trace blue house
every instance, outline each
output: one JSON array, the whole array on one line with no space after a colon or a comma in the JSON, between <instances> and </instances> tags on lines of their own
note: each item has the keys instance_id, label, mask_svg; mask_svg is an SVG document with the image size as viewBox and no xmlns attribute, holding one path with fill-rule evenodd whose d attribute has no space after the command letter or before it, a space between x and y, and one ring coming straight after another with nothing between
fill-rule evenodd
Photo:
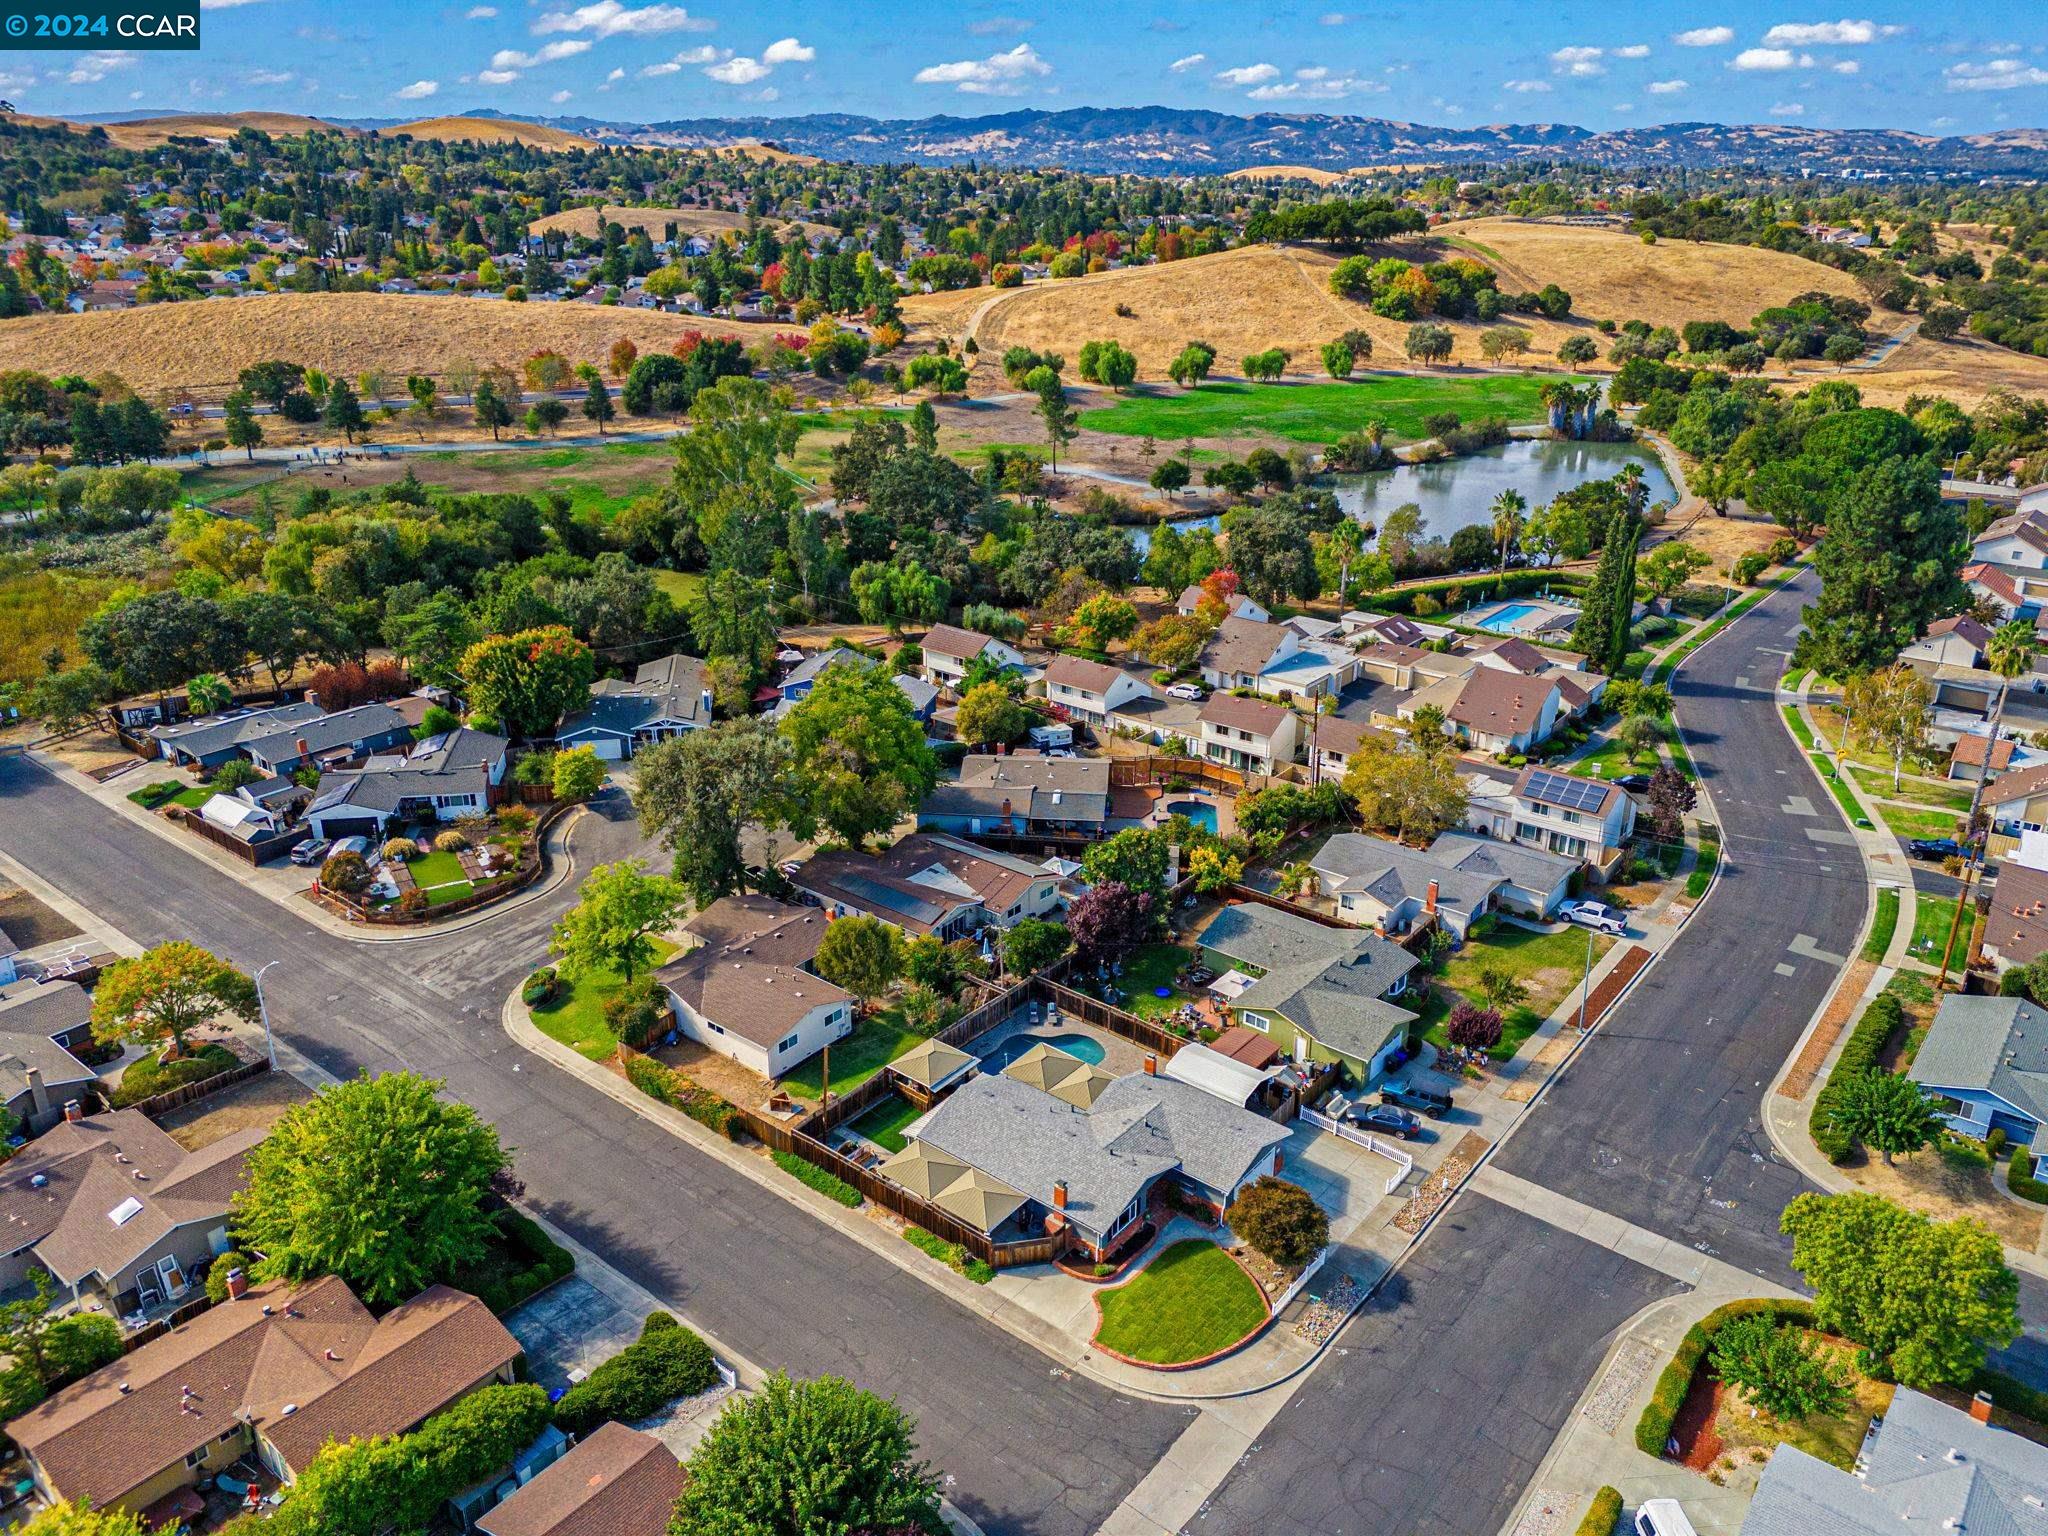
<instances>
[{"instance_id":1,"label":"blue house","mask_svg":"<svg viewBox=\"0 0 2048 1536\"><path fill-rule=\"evenodd\" d=\"M833 666L850 665L865 671L882 665L877 659L843 646L836 646L810 656L787 673L777 687L781 697L770 712L775 720L784 717L796 704L809 695L822 675ZM897 674L894 680L911 704L913 713L921 724L929 725L936 708L939 689L921 679L905 674Z\"/></svg>"},{"instance_id":2,"label":"blue house","mask_svg":"<svg viewBox=\"0 0 2048 1536\"><path fill-rule=\"evenodd\" d=\"M1935 1102L1953 1131L1983 1140L1993 1128L2002 1129L2010 1144L2048 1151L2042 1128L2048 1121L2048 1012L2021 998L1954 994L1944 999L1908 1074Z\"/></svg>"}]
</instances>

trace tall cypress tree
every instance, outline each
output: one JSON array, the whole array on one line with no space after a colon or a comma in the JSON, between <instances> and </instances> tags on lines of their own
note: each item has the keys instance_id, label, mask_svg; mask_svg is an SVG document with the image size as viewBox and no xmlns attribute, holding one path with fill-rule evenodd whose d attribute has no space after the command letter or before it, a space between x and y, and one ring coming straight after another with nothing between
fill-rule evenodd
<instances>
[{"instance_id":1,"label":"tall cypress tree","mask_svg":"<svg viewBox=\"0 0 2048 1536\"><path fill-rule=\"evenodd\" d=\"M1632 618L1635 593L1637 550L1641 533L1641 521L1633 508L1626 508L1615 515L1608 536L1608 548L1619 549L1613 585L1607 598L1611 632L1605 670L1612 676L1620 676L1631 648Z\"/></svg>"},{"instance_id":2,"label":"tall cypress tree","mask_svg":"<svg viewBox=\"0 0 2048 1536\"><path fill-rule=\"evenodd\" d=\"M1600 559L1581 601L1580 617L1574 627L1573 643L1597 666L1602 662L1610 646L1612 625L1609 597L1613 589L1614 566L1619 554L1615 541L1608 537L1603 543Z\"/></svg>"}]
</instances>

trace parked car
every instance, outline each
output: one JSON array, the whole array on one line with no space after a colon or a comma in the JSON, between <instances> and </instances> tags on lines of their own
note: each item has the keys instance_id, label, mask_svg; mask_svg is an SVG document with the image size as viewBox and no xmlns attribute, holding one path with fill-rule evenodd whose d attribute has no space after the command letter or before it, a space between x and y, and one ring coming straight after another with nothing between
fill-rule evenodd
<instances>
[{"instance_id":1,"label":"parked car","mask_svg":"<svg viewBox=\"0 0 2048 1536\"><path fill-rule=\"evenodd\" d=\"M1599 901L1583 900L1565 904L1560 910L1560 916L1564 921L1614 936L1623 936L1626 931L1626 921L1619 911Z\"/></svg>"},{"instance_id":2,"label":"parked car","mask_svg":"<svg viewBox=\"0 0 2048 1536\"><path fill-rule=\"evenodd\" d=\"M1352 1122L1364 1130L1389 1134L1405 1140L1417 1139L1422 1133L1422 1124L1415 1114L1406 1109L1385 1103L1352 1109L1351 1116Z\"/></svg>"},{"instance_id":3,"label":"parked car","mask_svg":"<svg viewBox=\"0 0 2048 1536\"><path fill-rule=\"evenodd\" d=\"M1187 701L1201 701L1205 696L1205 691L1200 684L1188 682L1169 685L1165 690L1166 695L1171 698Z\"/></svg>"},{"instance_id":4,"label":"parked car","mask_svg":"<svg viewBox=\"0 0 2048 1536\"><path fill-rule=\"evenodd\" d=\"M1695 1529L1678 1502L1670 1499L1652 1499L1644 1502L1638 1513L1633 1527L1638 1536L1697 1536Z\"/></svg>"},{"instance_id":5,"label":"parked car","mask_svg":"<svg viewBox=\"0 0 2048 1536\"><path fill-rule=\"evenodd\" d=\"M1908 844L1909 853L1916 858L1939 860L1962 856L1965 850L1962 844L1953 837L1912 839Z\"/></svg>"},{"instance_id":6,"label":"parked car","mask_svg":"<svg viewBox=\"0 0 2048 1536\"><path fill-rule=\"evenodd\" d=\"M299 844L292 848L288 856L291 863L301 866L311 866L323 863L330 851L332 846L329 840L316 838Z\"/></svg>"},{"instance_id":7,"label":"parked car","mask_svg":"<svg viewBox=\"0 0 2048 1536\"><path fill-rule=\"evenodd\" d=\"M342 838L334 842L329 852L330 856L346 853L353 853L359 856L367 857L370 846L369 841L365 836L357 835Z\"/></svg>"},{"instance_id":8,"label":"parked car","mask_svg":"<svg viewBox=\"0 0 2048 1536\"><path fill-rule=\"evenodd\" d=\"M1453 1106L1451 1096L1434 1090L1405 1084L1389 1083L1380 1092L1380 1104L1415 1111L1434 1119L1440 1119L1447 1115Z\"/></svg>"},{"instance_id":9,"label":"parked car","mask_svg":"<svg viewBox=\"0 0 2048 1536\"><path fill-rule=\"evenodd\" d=\"M1650 787L1651 779L1649 775L1640 773L1632 773L1619 777L1611 782L1631 793L1638 794L1646 793Z\"/></svg>"}]
</instances>

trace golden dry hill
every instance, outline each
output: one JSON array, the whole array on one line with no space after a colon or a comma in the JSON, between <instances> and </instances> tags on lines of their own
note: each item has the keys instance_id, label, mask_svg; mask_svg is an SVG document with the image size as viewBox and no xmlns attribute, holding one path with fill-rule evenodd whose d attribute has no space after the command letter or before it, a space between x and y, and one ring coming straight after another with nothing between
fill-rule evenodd
<instances>
[{"instance_id":1,"label":"golden dry hill","mask_svg":"<svg viewBox=\"0 0 2048 1536\"><path fill-rule=\"evenodd\" d=\"M1304 181L1320 186L1327 186L1344 179L1345 173L1301 165L1280 164L1267 166L1247 167L1227 172L1223 179L1245 181L1292 180Z\"/></svg>"},{"instance_id":2,"label":"golden dry hill","mask_svg":"<svg viewBox=\"0 0 2048 1536\"><path fill-rule=\"evenodd\" d=\"M690 329L757 340L764 328L658 312L582 303L521 303L489 298L344 293L265 295L205 300L72 315L43 315L0 321L0 369L31 368L53 374L115 372L144 394L183 389L207 399L223 396L242 367L271 358L294 361L351 379L370 369L401 377L409 372L441 375L455 363L515 365L536 350L559 350L573 362L604 364L613 341L630 337L641 350L665 349Z\"/></svg>"},{"instance_id":3,"label":"golden dry hill","mask_svg":"<svg viewBox=\"0 0 2048 1536\"><path fill-rule=\"evenodd\" d=\"M673 222L685 234L716 234L747 227L746 217L723 210L695 207L681 208L645 207L605 204L601 210L587 206L567 209L534 221L531 227L535 232L564 232L596 239L604 223L616 222L629 231L642 229L658 240L663 237L666 225ZM811 222L772 218L762 221L779 232L793 223L799 225L806 236L837 233L832 227Z\"/></svg>"},{"instance_id":4,"label":"golden dry hill","mask_svg":"<svg viewBox=\"0 0 2048 1536\"><path fill-rule=\"evenodd\" d=\"M251 111L223 113L177 114L113 123L91 124L58 118L17 115L9 120L29 126L62 127L86 134L96 127L103 128L111 141L119 147L138 150L160 147L175 136L226 140L245 127L279 137L322 131L352 133L356 131L316 118L293 113Z\"/></svg>"},{"instance_id":5,"label":"golden dry hill","mask_svg":"<svg viewBox=\"0 0 2048 1536\"><path fill-rule=\"evenodd\" d=\"M472 142L480 144L517 144L545 150L595 149L595 141L562 129L505 119L454 116L425 119L395 126L382 132L390 136L408 135L416 139L443 142Z\"/></svg>"}]
</instances>

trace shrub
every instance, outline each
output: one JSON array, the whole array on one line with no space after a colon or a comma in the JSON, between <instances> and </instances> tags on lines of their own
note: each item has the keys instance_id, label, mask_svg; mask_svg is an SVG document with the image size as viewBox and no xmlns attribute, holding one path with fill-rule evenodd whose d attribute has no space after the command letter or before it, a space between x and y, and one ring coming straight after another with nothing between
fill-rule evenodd
<instances>
[{"instance_id":1,"label":"shrub","mask_svg":"<svg viewBox=\"0 0 2048 1536\"><path fill-rule=\"evenodd\" d=\"M1950 1131L1943 1133L1937 1144L1937 1149L1944 1163L1951 1167L1968 1171L1980 1171L1990 1169L1993 1160L1987 1148L1972 1138Z\"/></svg>"},{"instance_id":2,"label":"shrub","mask_svg":"<svg viewBox=\"0 0 2048 1536\"><path fill-rule=\"evenodd\" d=\"M2014 1194L2024 1199L2038 1203L2048 1204L2048 1183L2034 1178L2035 1160L2029 1148L2015 1148L2009 1165L2008 1186Z\"/></svg>"},{"instance_id":3,"label":"shrub","mask_svg":"<svg viewBox=\"0 0 2048 1536\"><path fill-rule=\"evenodd\" d=\"M401 893L397 903L397 908L400 913L409 916L418 916L427 912L431 904L428 893L416 887Z\"/></svg>"},{"instance_id":4,"label":"shrub","mask_svg":"<svg viewBox=\"0 0 2048 1536\"><path fill-rule=\"evenodd\" d=\"M438 851L450 853L457 853L468 848L469 843L464 834L451 828L436 835L433 841L434 848Z\"/></svg>"},{"instance_id":5,"label":"shrub","mask_svg":"<svg viewBox=\"0 0 2048 1536\"><path fill-rule=\"evenodd\" d=\"M1623 1510L1623 1500L1618 1491L1609 1486L1603 1486L1597 1491L1587 1512L1577 1527L1576 1536L1611 1536Z\"/></svg>"},{"instance_id":6,"label":"shrub","mask_svg":"<svg viewBox=\"0 0 2048 1536\"><path fill-rule=\"evenodd\" d=\"M848 1208L859 1208L864 1197L851 1184L789 1152L776 1149L770 1155L775 1164L796 1179Z\"/></svg>"},{"instance_id":7,"label":"shrub","mask_svg":"<svg viewBox=\"0 0 2048 1536\"><path fill-rule=\"evenodd\" d=\"M572 1254L548 1237L536 1222L506 1207L494 1215L501 1249L475 1270L458 1270L449 1283L478 1297L496 1315L504 1315L572 1273L576 1265Z\"/></svg>"},{"instance_id":8,"label":"shrub","mask_svg":"<svg viewBox=\"0 0 2048 1536\"><path fill-rule=\"evenodd\" d=\"M2003 1127L1993 1127L1984 1140L1984 1148L1987 1154L1994 1159L2003 1152L2008 1142L2008 1136Z\"/></svg>"},{"instance_id":9,"label":"shrub","mask_svg":"<svg viewBox=\"0 0 2048 1536\"><path fill-rule=\"evenodd\" d=\"M622 986L603 1003L603 1018L617 1040L636 1048L644 1048L669 1019L666 990L652 976L644 975Z\"/></svg>"},{"instance_id":10,"label":"shrub","mask_svg":"<svg viewBox=\"0 0 2048 1536\"><path fill-rule=\"evenodd\" d=\"M1662 1458L1676 1417L1690 1389L1693 1378L1720 1328L1737 1317L1761 1315L1782 1322L1812 1327L1814 1314L1811 1302L1751 1299L1732 1302L1716 1309L1687 1331L1669 1364L1659 1376L1650 1399L1639 1418L1635 1434L1636 1445L1646 1454Z\"/></svg>"},{"instance_id":11,"label":"shrub","mask_svg":"<svg viewBox=\"0 0 2048 1536\"><path fill-rule=\"evenodd\" d=\"M546 750L530 752L517 760L513 767L513 777L519 785L531 787L552 786L554 769L554 752Z\"/></svg>"},{"instance_id":12,"label":"shrub","mask_svg":"<svg viewBox=\"0 0 2048 1536\"><path fill-rule=\"evenodd\" d=\"M381 856L388 861L405 862L416 856L418 847L411 839L403 837L393 837L385 842L380 849Z\"/></svg>"},{"instance_id":13,"label":"shrub","mask_svg":"<svg viewBox=\"0 0 2048 1536\"><path fill-rule=\"evenodd\" d=\"M1455 1045L1467 1048L1490 1049L1499 1043L1502 1035L1503 1021L1501 1013L1495 1009L1478 1006L1461 998L1453 1007L1446 1026L1449 1040Z\"/></svg>"},{"instance_id":14,"label":"shrub","mask_svg":"<svg viewBox=\"0 0 2048 1536\"><path fill-rule=\"evenodd\" d=\"M155 811L183 792L187 786L181 781L173 779L153 782L131 793L129 798L147 810Z\"/></svg>"},{"instance_id":15,"label":"shrub","mask_svg":"<svg viewBox=\"0 0 2048 1536\"><path fill-rule=\"evenodd\" d=\"M1730 1320L1718 1331L1711 1354L1720 1379L1741 1389L1756 1404L1778 1418L1796 1420L1840 1410L1849 1397L1848 1375L1829 1359L1817 1353L1809 1341L1795 1329L1759 1314Z\"/></svg>"},{"instance_id":16,"label":"shrub","mask_svg":"<svg viewBox=\"0 0 2048 1536\"><path fill-rule=\"evenodd\" d=\"M654 1059L633 1053L626 1060L625 1068L628 1079L639 1090L660 1102L680 1110L694 1120L730 1140L737 1140L745 1126L739 1110L728 1101Z\"/></svg>"},{"instance_id":17,"label":"shrub","mask_svg":"<svg viewBox=\"0 0 2048 1536\"><path fill-rule=\"evenodd\" d=\"M1739 556L1731 568L1731 575L1740 586L1756 586L1764 571L1771 562L1763 552L1751 551Z\"/></svg>"},{"instance_id":18,"label":"shrub","mask_svg":"<svg viewBox=\"0 0 2048 1536\"><path fill-rule=\"evenodd\" d=\"M216 1256L207 1272L205 1288L208 1299L217 1304L227 1300L227 1282L231 1270L240 1269L246 1277L251 1267L251 1261L241 1252L230 1249Z\"/></svg>"},{"instance_id":19,"label":"shrub","mask_svg":"<svg viewBox=\"0 0 2048 1536\"><path fill-rule=\"evenodd\" d=\"M110 1107L125 1108L170 1090L213 1077L241 1065L241 1059L221 1044L209 1043L186 1055L167 1063L155 1054L140 1058L126 1069L119 1083L108 1096Z\"/></svg>"},{"instance_id":20,"label":"shrub","mask_svg":"<svg viewBox=\"0 0 2048 1536\"><path fill-rule=\"evenodd\" d=\"M522 1001L530 1008L542 1006L553 998L559 986L558 975L553 967L543 967L530 974L523 983L521 995Z\"/></svg>"},{"instance_id":21,"label":"shrub","mask_svg":"<svg viewBox=\"0 0 2048 1536\"><path fill-rule=\"evenodd\" d=\"M1271 1175L1263 1175L1241 1192L1224 1213L1231 1230L1261 1254L1280 1265L1292 1267L1306 1264L1329 1243L1328 1216L1304 1188Z\"/></svg>"},{"instance_id":22,"label":"shrub","mask_svg":"<svg viewBox=\"0 0 2048 1536\"><path fill-rule=\"evenodd\" d=\"M568 1433L581 1437L608 1420L633 1421L648 1418L678 1399L705 1391L719 1379L712 1351L702 1339L663 1311L649 1314L638 1341L596 1367L586 1379L569 1388L554 1406L555 1425Z\"/></svg>"},{"instance_id":23,"label":"shrub","mask_svg":"<svg viewBox=\"0 0 2048 1536\"><path fill-rule=\"evenodd\" d=\"M500 829L516 836L525 834L533 828L537 818L531 810L521 805L507 805L497 812L497 822Z\"/></svg>"},{"instance_id":24,"label":"shrub","mask_svg":"<svg viewBox=\"0 0 2048 1536\"><path fill-rule=\"evenodd\" d=\"M1855 1138L1839 1125L1836 1113L1841 1099L1837 1087L1855 1076L1878 1070L1886 1045L1903 1020L1903 1010L1898 998L1889 993L1880 993L1865 1010L1840 1053L1828 1083L1817 1096L1809 1120L1809 1132L1817 1147L1835 1164L1846 1163L1856 1152Z\"/></svg>"},{"instance_id":25,"label":"shrub","mask_svg":"<svg viewBox=\"0 0 2048 1536\"><path fill-rule=\"evenodd\" d=\"M344 852L330 856L322 866L319 883L328 890L343 894L357 894L367 888L371 880L370 870L361 855L351 852Z\"/></svg>"},{"instance_id":26,"label":"shrub","mask_svg":"<svg viewBox=\"0 0 2048 1536\"><path fill-rule=\"evenodd\" d=\"M994 1276L994 1270L984 1262L968 1254L962 1245L945 1240L923 1228L913 1225L904 1230L903 1237L914 1246L977 1284L987 1284Z\"/></svg>"}]
</instances>

